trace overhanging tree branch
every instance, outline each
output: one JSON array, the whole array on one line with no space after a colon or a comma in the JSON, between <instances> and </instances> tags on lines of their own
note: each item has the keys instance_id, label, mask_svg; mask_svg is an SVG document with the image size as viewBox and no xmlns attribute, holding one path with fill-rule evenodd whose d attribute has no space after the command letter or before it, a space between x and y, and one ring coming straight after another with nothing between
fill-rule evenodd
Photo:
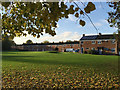
<instances>
[{"instance_id":1,"label":"overhanging tree branch","mask_svg":"<svg viewBox=\"0 0 120 90\"><path fill-rule=\"evenodd\" d=\"M94 24L90 17L88 16L86 12L83 13L88 17L88 18L93 26L97 32L98 35L98 30L96 26ZM76 4L78 3L73 2L81 11L82 9Z\"/></svg>"}]
</instances>

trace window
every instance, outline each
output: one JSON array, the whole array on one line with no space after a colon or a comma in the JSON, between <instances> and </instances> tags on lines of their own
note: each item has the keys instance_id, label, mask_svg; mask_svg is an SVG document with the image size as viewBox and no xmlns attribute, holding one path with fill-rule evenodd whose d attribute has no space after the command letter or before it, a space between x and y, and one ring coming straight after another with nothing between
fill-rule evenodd
<instances>
[{"instance_id":1,"label":"window","mask_svg":"<svg viewBox=\"0 0 120 90\"><path fill-rule=\"evenodd\" d=\"M114 44L115 44L115 40L112 40L111 43Z\"/></svg>"},{"instance_id":2,"label":"window","mask_svg":"<svg viewBox=\"0 0 120 90\"><path fill-rule=\"evenodd\" d=\"M92 44L95 44L95 41L92 41Z\"/></svg>"},{"instance_id":3,"label":"window","mask_svg":"<svg viewBox=\"0 0 120 90\"><path fill-rule=\"evenodd\" d=\"M86 48L87 51L89 48Z\"/></svg>"},{"instance_id":4,"label":"window","mask_svg":"<svg viewBox=\"0 0 120 90\"><path fill-rule=\"evenodd\" d=\"M70 44L71 47L74 45Z\"/></svg>"},{"instance_id":5,"label":"window","mask_svg":"<svg viewBox=\"0 0 120 90\"><path fill-rule=\"evenodd\" d=\"M95 48L92 48L92 50L95 50Z\"/></svg>"},{"instance_id":6,"label":"window","mask_svg":"<svg viewBox=\"0 0 120 90\"><path fill-rule=\"evenodd\" d=\"M111 50L114 54L115 51L115 48L111 48Z\"/></svg>"},{"instance_id":7,"label":"window","mask_svg":"<svg viewBox=\"0 0 120 90\"><path fill-rule=\"evenodd\" d=\"M63 47L65 47L65 44L62 44Z\"/></svg>"},{"instance_id":8,"label":"window","mask_svg":"<svg viewBox=\"0 0 120 90\"><path fill-rule=\"evenodd\" d=\"M98 41L98 44L101 44L101 41Z\"/></svg>"},{"instance_id":9,"label":"window","mask_svg":"<svg viewBox=\"0 0 120 90\"><path fill-rule=\"evenodd\" d=\"M73 46L74 48L74 43Z\"/></svg>"},{"instance_id":10,"label":"window","mask_svg":"<svg viewBox=\"0 0 120 90\"><path fill-rule=\"evenodd\" d=\"M109 49L108 48L104 48L104 50L109 51Z\"/></svg>"},{"instance_id":11,"label":"window","mask_svg":"<svg viewBox=\"0 0 120 90\"><path fill-rule=\"evenodd\" d=\"M103 40L107 42L109 41L107 40Z\"/></svg>"},{"instance_id":12,"label":"window","mask_svg":"<svg viewBox=\"0 0 120 90\"><path fill-rule=\"evenodd\" d=\"M83 41L81 41L81 44L83 44Z\"/></svg>"}]
</instances>

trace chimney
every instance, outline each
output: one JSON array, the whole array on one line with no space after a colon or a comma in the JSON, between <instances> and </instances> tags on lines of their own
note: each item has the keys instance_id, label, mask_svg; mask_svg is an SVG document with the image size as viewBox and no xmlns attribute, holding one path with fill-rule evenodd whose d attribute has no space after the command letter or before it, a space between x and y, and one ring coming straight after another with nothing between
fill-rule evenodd
<instances>
[{"instance_id":1,"label":"chimney","mask_svg":"<svg viewBox=\"0 0 120 90\"><path fill-rule=\"evenodd\" d=\"M83 34L83 38L85 35L86 34Z\"/></svg>"},{"instance_id":2,"label":"chimney","mask_svg":"<svg viewBox=\"0 0 120 90\"><path fill-rule=\"evenodd\" d=\"M100 36L103 34L99 33L99 37Z\"/></svg>"}]
</instances>

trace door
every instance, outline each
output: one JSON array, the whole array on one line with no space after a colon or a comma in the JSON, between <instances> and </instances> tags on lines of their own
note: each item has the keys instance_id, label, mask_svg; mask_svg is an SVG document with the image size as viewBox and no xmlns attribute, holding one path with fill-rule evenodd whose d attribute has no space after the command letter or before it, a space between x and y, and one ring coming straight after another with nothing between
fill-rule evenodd
<instances>
[{"instance_id":1,"label":"door","mask_svg":"<svg viewBox=\"0 0 120 90\"><path fill-rule=\"evenodd\" d=\"M83 53L83 48L81 48L81 53Z\"/></svg>"},{"instance_id":2,"label":"door","mask_svg":"<svg viewBox=\"0 0 120 90\"><path fill-rule=\"evenodd\" d=\"M100 55L102 54L102 49L100 49L98 50Z\"/></svg>"}]
</instances>

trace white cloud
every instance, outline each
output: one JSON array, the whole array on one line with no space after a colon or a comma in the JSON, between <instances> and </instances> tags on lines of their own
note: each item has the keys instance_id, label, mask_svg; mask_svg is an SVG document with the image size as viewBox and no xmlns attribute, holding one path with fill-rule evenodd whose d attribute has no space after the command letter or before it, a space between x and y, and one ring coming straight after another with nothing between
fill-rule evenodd
<instances>
[{"instance_id":1,"label":"white cloud","mask_svg":"<svg viewBox=\"0 0 120 90\"><path fill-rule=\"evenodd\" d=\"M57 28L59 28L59 24L57 22Z\"/></svg>"},{"instance_id":2,"label":"white cloud","mask_svg":"<svg viewBox=\"0 0 120 90\"><path fill-rule=\"evenodd\" d=\"M26 36L16 37L12 40L14 40L16 44L20 44L24 43L28 40L30 39L31 41L33 38L33 37L29 35L28 35L25 37Z\"/></svg>"},{"instance_id":3,"label":"white cloud","mask_svg":"<svg viewBox=\"0 0 120 90\"><path fill-rule=\"evenodd\" d=\"M98 8L102 8L101 4L100 6L99 4Z\"/></svg>"},{"instance_id":4,"label":"white cloud","mask_svg":"<svg viewBox=\"0 0 120 90\"><path fill-rule=\"evenodd\" d=\"M76 22L77 18L73 15L69 15L69 20Z\"/></svg>"},{"instance_id":5,"label":"white cloud","mask_svg":"<svg viewBox=\"0 0 120 90\"><path fill-rule=\"evenodd\" d=\"M95 26L102 26L102 24L98 22L94 23Z\"/></svg>"},{"instance_id":6,"label":"white cloud","mask_svg":"<svg viewBox=\"0 0 120 90\"><path fill-rule=\"evenodd\" d=\"M81 28L82 26L80 24L76 27Z\"/></svg>"},{"instance_id":7,"label":"white cloud","mask_svg":"<svg viewBox=\"0 0 120 90\"><path fill-rule=\"evenodd\" d=\"M108 24L108 21L106 20L100 20L102 23L107 24Z\"/></svg>"},{"instance_id":8,"label":"white cloud","mask_svg":"<svg viewBox=\"0 0 120 90\"><path fill-rule=\"evenodd\" d=\"M49 35L41 37L39 40L42 41L47 40L51 42L54 42L52 41L56 42L63 41L70 40L74 41L72 40L79 40L80 39L80 35L76 32L66 32L68 31L64 32L53 37Z\"/></svg>"},{"instance_id":9,"label":"white cloud","mask_svg":"<svg viewBox=\"0 0 120 90\"><path fill-rule=\"evenodd\" d=\"M64 38L68 37L73 33L71 32L65 32L61 34Z\"/></svg>"},{"instance_id":10,"label":"white cloud","mask_svg":"<svg viewBox=\"0 0 120 90\"><path fill-rule=\"evenodd\" d=\"M108 22L108 21L104 19L100 20L98 21L100 22L93 22L94 25L98 27L102 26L109 23ZM89 26L92 26L91 22L90 24L89 22Z\"/></svg>"},{"instance_id":11,"label":"white cloud","mask_svg":"<svg viewBox=\"0 0 120 90\"><path fill-rule=\"evenodd\" d=\"M42 36L38 39L33 37L29 35L25 37L15 37L14 39L15 43L20 44L22 44L24 41L24 43L29 39L33 41L35 44L37 42L38 43L42 42L46 40L50 41L48 42L54 42L52 41L56 42L70 40L74 41L75 40L79 40L81 36L80 34L76 32L71 32L67 31L65 32L64 32L60 34L55 35L54 37L49 35L44 35Z\"/></svg>"},{"instance_id":12,"label":"white cloud","mask_svg":"<svg viewBox=\"0 0 120 90\"><path fill-rule=\"evenodd\" d=\"M93 24L97 27L103 26L102 25L102 23L100 22L93 22ZM89 23L88 26L93 26L92 23Z\"/></svg>"}]
</instances>

